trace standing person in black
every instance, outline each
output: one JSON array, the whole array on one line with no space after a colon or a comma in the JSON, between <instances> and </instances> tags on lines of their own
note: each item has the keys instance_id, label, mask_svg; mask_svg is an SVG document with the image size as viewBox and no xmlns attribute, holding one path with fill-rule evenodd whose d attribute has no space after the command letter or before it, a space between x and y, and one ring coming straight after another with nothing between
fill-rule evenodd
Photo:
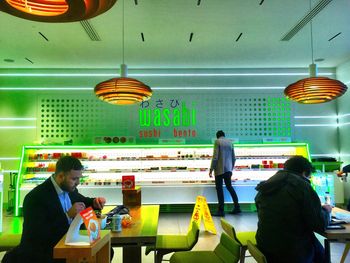
<instances>
[{"instance_id":1,"label":"standing person in black","mask_svg":"<svg viewBox=\"0 0 350 263\"><path fill-rule=\"evenodd\" d=\"M266 181L262 182L256 187L257 193L255 200L258 216L258 227L256 235L257 246L267 258L267 262L272 263L321 263L325 262L325 252L323 247L316 237L314 231L320 234L324 232L329 220L329 214L332 209L330 205L321 205L319 197L312 187L308 178L313 170L311 163L305 158L301 156L294 156L287 160L284 165L284 170L279 171Z\"/></svg>"},{"instance_id":2,"label":"standing person in black","mask_svg":"<svg viewBox=\"0 0 350 263\"><path fill-rule=\"evenodd\" d=\"M349 164L345 166L338 172L337 171L337 176L340 177L346 178L344 180L346 183L346 179L349 172L350 174L350 164ZM349 199L347 206L347 210L350 211L350 201Z\"/></svg>"},{"instance_id":3,"label":"standing person in black","mask_svg":"<svg viewBox=\"0 0 350 263\"><path fill-rule=\"evenodd\" d=\"M85 197L78 192L77 187L82 176L82 172L83 166L79 160L70 156L64 156L57 161L55 173L44 182L36 187L27 194L23 203L23 230L20 245L5 255L3 262L39 263L66 262L63 260L53 260L53 249L56 244L67 232L70 224L75 216L87 207L91 206L95 209L102 209L106 201L104 197L91 198Z\"/></svg>"},{"instance_id":4,"label":"standing person in black","mask_svg":"<svg viewBox=\"0 0 350 263\"><path fill-rule=\"evenodd\" d=\"M225 133L221 130L216 133L217 140L215 140L214 147L213 155L209 172L209 176L212 177L212 173L214 170L216 188L219 206L217 212L212 215L215 216L225 216L224 205L223 180L225 183L226 187L230 194L233 200L234 208L230 213L233 214L237 214L241 212L240 206L238 202L238 198L236 193L232 186L231 178L232 176L232 171L234 168L235 160L235 155L233 146L231 140L225 138Z\"/></svg>"}]
</instances>

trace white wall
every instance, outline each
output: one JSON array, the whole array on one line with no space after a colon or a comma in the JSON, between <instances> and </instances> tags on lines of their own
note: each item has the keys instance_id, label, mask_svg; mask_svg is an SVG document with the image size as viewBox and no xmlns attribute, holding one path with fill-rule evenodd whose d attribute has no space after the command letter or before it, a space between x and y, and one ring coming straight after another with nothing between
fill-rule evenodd
<instances>
[{"instance_id":1,"label":"white wall","mask_svg":"<svg viewBox=\"0 0 350 263\"><path fill-rule=\"evenodd\" d=\"M340 159L345 163L343 165L350 164L350 102L350 91L348 90L344 95L337 100L338 104L339 123L340 125L339 130L340 152ZM340 65L337 69L337 78L347 85L349 88L350 80L350 60ZM345 184L345 195L349 200L350 194L350 181Z\"/></svg>"},{"instance_id":2,"label":"white wall","mask_svg":"<svg viewBox=\"0 0 350 263\"><path fill-rule=\"evenodd\" d=\"M338 132L336 127L330 125L336 124L336 118L310 118L314 116L335 116L337 112L337 104L333 102L317 105L301 105L294 102L284 102L283 87L307 76L309 69L269 69L193 70L189 71L175 70L169 73L179 73L179 76L135 77L148 84L154 89L153 102L158 99L180 98L188 103L195 101L198 114L198 122L195 128L199 135L195 138L185 138L190 143L210 143L217 129L224 129L230 137L238 137L241 142L261 142L263 137L275 137L272 135L264 135L264 128L275 127L286 125L286 121L290 125L292 141L309 142L312 157L327 155L333 157L338 157ZM93 74L88 70L83 71L73 70L67 73L86 73L86 76L67 76L63 75L39 76L33 76L29 74L43 72L52 74L53 70L13 70L17 75L6 75L9 71L4 75L0 75L0 80L2 84L0 88L0 118L36 118L36 120L0 120L0 155L2 166L6 171L17 170L19 164L18 159L13 160L10 158L19 158L22 145L28 145L39 141L43 134L41 125L49 125L42 122L41 112L43 105L42 99L47 98L64 101L65 107L75 104L67 99L80 100L78 104L88 104L82 111L67 118L75 121L79 128L74 127L74 135L83 135L87 129L89 135L84 137L83 143L91 142L88 137L108 135L131 135L137 137L140 129L138 122L138 113L139 105L124 107L109 105L97 100L92 91L95 84L109 78ZM264 121L263 117L255 117L254 114L259 114L259 106L253 99L275 98L278 102L270 102L275 105L263 107L277 114L290 111L291 115L283 120ZM343 128L348 130L350 126L348 125L340 128L341 151L349 153L349 141L346 137ZM50 139L62 142L72 134L65 130L64 135L60 134ZM350 112L342 97L339 109L343 112ZM48 88L50 91L40 90L14 90L10 88ZM63 88L83 88L83 90L69 90L63 91L51 90L58 87ZM162 127L162 136L171 137L171 130ZM328 126L294 126L301 124L319 124ZM34 126L37 128L19 129L18 126ZM5 173L5 189L8 184L8 173ZM334 72L334 69L320 69L320 71ZM219 75L209 76L202 75L211 72ZM4 126L17 126L17 128L3 129ZM182 89L171 90L165 89L169 87ZM147 143L147 140L139 140L140 143ZM72 141L79 142L79 136ZM187 72L191 75L180 75ZM294 116L305 116L302 119ZM153 137L150 142L156 143ZM8 196L5 192L5 203ZM219 74L229 74L224 76Z\"/></svg>"}]
</instances>

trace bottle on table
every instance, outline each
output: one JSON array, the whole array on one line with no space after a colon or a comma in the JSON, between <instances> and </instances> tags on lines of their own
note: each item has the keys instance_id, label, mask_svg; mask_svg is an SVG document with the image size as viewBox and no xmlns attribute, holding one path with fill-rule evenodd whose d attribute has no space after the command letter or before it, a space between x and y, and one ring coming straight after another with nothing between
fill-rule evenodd
<instances>
[{"instance_id":1,"label":"bottle on table","mask_svg":"<svg viewBox=\"0 0 350 263\"><path fill-rule=\"evenodd\" d=\"M325 193L325 204L331 205L332 207L332 202L331 197L328 191L326 192Z\"/></svg>"},{"instance_id":2,"label":"bottle on table","mask_svg":"<svg viewBox=\"0 0 350 263\"><path fill-rule=\"evenodd\" d=\"M121 232L122 231L122 227L121 223L122 219L121 215L117 214L112 217L112 230L117 232Z\"/></svg>"},{"instance_id":3,"label":"bottle on table","mask_svg":"<svg viewBox=\"0 0 350 263\"><path fill-rule=\"evenodd\" d=\"M327 192L325 192L325 204L332 206L333 206L332 203L332 199L330 194L327 190ZM329 216L329 221L330 223L332 218L332 214L330 211Z\"/></svg>"}]
</instances>

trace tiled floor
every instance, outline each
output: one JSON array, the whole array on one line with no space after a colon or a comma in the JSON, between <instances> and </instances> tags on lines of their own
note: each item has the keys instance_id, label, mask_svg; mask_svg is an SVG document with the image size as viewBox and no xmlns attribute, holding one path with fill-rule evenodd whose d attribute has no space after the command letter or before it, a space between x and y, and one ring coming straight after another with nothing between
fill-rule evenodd
<instances>
[{"instance_id":1,"label":"tiled floor","mask_svg":"<svg viewBox=\"0 0 350 263\"><path fill-rule=\"evenodd\" d=\"M158 232L160 234L180 234L178 233L186 234L190 223L191 213L160 213ZM234 226L237 232L242 231L255 231L257 227L257 214L252 212L247 212L239 215L226 215L225 219ZM198 243L195 245L194 250L213 250L219 241L219 238L222 231L220 224L220 218L214 217L214 221L217 231L217 235L215 235L205 231L203 223L202 224ZM3 228L3 232L16 232L21 231L21 218L11 216L4 213ZM339 263L345 245L341 243L331 243L331 250L332 262ZM114 248L115 254L112 263L118 263L122 262L122 248ZM146 256L143 247L142 254L142 263L153 263L154 256L152 253ZM248 256L245 261L247 263L251 263L255 262L253 258ZM165 260L170 258L171 254L164 256ZM350 254L345 262L350 263ZM0 254L0 260L2 257L1 252Z\"/></svg>"}]
</instances>

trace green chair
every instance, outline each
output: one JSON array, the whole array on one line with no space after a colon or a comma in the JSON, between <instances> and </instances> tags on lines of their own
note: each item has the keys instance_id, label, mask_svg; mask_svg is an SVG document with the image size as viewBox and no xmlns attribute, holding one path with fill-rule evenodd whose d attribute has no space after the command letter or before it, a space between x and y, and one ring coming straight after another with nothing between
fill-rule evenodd
<instances>
[{"instance_id":1,"label":"green chair","mask_svg":"<svg viewBox=\"0 0 350 263\"><path fill-rule=\"evenodd\" d=\"M267 261L265 257L262 252L258 249L256 245L254 245L249 239L247 242L248 250L254 259L255 259L257 263L267 263Z\"/></svg>"},{"instance_id":2,"label":"green chair","mask_svg":"<svg viewBox=\"0 0 350 263\"><path fill-rule=\"evenodd\" d=\"M0 237L0 251L7 251L19 245L21 238L21 234L1 234Z\"/></svg>"},{"instance_id":3,"label":"green chair","mask_svg":"<svg viewBox=\"0 0 350 263\"><path fill-rule=\"evenodd\" d=\"M245 259L245 255L247 250L247 241L250 240L255 246L256 244L256 238L255 240L256 231L242 232L236 232L233 226L229 223L223 218L221 218L221 224L222 228L229 236L235 240L241 245L240 258L240 263L244 263Z\"/></svg>"},{"instance_id":4,"label":"green chair","mask_svg":"<svg viewBox=\"0 0 350 263\"><path fill-rule=\"evenodd\" d=\"M240 244L225 233L222 233L221 235L219 244L215 247L214 251L196 251L176 252L172 255L170 259L170 263L202 263L206 262L215 263L237 263L240 258Z\"/></svg>"},{"instance_id":5,"label":"green chair","mask_svg":"<svg viewBox=\"0 0 350 263\"><path fill-rule=\"evenodd\" d=\"M155 259L156 263L160 263L162 260L164 255L174 252L179 251L188 251L192 249L198 241L199 235L199 227L197 223L193 221L191 227L186 235L157 235L156 246L150 246L146 247L145 254L148 255L151 251L155 251L156 255L155 254Z\"/></svg>"}]
</instances>

